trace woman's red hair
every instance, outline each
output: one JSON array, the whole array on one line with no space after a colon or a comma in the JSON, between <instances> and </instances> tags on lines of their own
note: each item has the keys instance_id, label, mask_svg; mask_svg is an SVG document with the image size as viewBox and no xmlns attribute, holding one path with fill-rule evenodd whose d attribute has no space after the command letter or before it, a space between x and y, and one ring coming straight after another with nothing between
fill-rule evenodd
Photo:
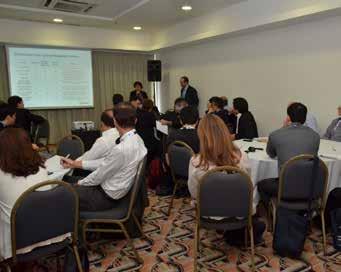
<instances>
[{"instance_id":1,"label":"woman's red hair","mask_svg":"<svg viewBox=\"0 0 341 272\"><path fill-rule=\"evenodd\" d=\"M207 114L200 122L198 128L198 134L200 142L199 164L195 167L199 167L207 171L211 163L216 166L237 166L240 160L241 153L239 149L233 144L231 140L231 136L227 127L223 121L217 116L213 114Z\"/></svg>"},{"instance_id":2,"label":"woman's red hair","mask_svg":"<svg viewBox=\"0 0 341 272\"><path fill-rule=\"evenodd\" d=\"M44 167L44 163L43 160L38 153L32 149L32 144L30 139L26 131L20 128L7 128L0 132L0 168L3 172L11 174L18 177L26 177L35 174L39 171L39 167Z\"/></svg>"}]
</instances>

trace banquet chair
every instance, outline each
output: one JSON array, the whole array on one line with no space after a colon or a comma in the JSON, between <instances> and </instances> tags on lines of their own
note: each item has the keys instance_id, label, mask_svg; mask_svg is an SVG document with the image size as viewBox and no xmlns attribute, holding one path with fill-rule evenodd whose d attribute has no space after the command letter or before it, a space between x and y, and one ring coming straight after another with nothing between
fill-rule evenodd
<instances>
[{"instance_id":1,"label":"banquet chair","mask_svg":"<svg viewBox=\"0 0 341 272\"><path fill-rule=\"evenodd\" d=\"M241 229L246 227L245 240L246 249L248 246L247 235L247 231L249 231L251 246L251 261L252 271L255 271L255 266L254 257L255 253L253 227L252 223L253 205L253 184L249 176L239 168L227 166L222 166L208 171L199 181L197 196L196 217L194 253L194 271L197 271L197 260L200 243L200 228L227 231L231 231Z\"/></svg>"},{"instance_id":2,"label":"banquet chair","mask_svg":"<svg viewBox=\"0 0 341 272\"><path fill-rule=\"evenodd\" d=\"M70 159L74 160L84 154L84 144L83 142L78 136L74 135L68 135L61 139L58 144L56 153L57 155L65 157L65 156L70 155Z\"/></svg>"},{"instance_id":3,"label":"banquet chair","mask_svg":"<svg viewBox=\"0 0 341 272\"><path fill-rule=\"evenodd\" d=\"M147 158L146 157L139 163L133 185L128 194L117 202L118 202L113 209L103 211L89 212L81 212L80 216L81 220L83 240L87 245L89 245L86 234L89 232L116 233L123 233L132 249L137 260L141 265L143 262L142 258L139 255L130 236L126 226L131 218L138 228L141 235L145 237L141 224L138 219L135 212L135 206L139 190L143 184L142 184L145 180L145 174L146 162ZM103 225L116 226L120 229L108 228L103 228Z\"/></svg>"},{"instance_id":4,"label":"banquet chair","mask_svg":"<svg viewBox=\"0 0 341 272\"><path fill-rule=\"evenodd\" d=\"M80 261L79 253L77 248L78 234L79 203L78 196L72 186L66 183L58 181L46 181L33 186L23 193L16 202L11 213L11 237L12 257L3 261L1 265L7 267L7 271L10 271L10 267L22 262L29 262L55 254L58 256L67 248L72 248L75 255L77 264L79 271L83 271ZM50 243L40 244L52 239L58 239L53 242L49 241Z\"/></svg>"},{"instance_id":5,"label":"banquet chair","mask_svg":"<svg viewBox=\"0 0 341 272\"><path fill-rule=\"evenodd\" d=\"M326 235L324 213L327 195L328 175L328 169L325 163L320 158L319 160L316 179L313 176L314 155L299 155L286 162L281 169L279 181L279 189L277 198L272 198L270 202L270 213L272 213L272 229L273 231L276 224L276 212L278 207L283 207L287 209L298 211L304 211L309 209L310 191L312 185L311 183L315 181L312 197L311 209L319 214L320 214L322 226L323 246L324 254L326 254Z\"/></svg>"},{"instance_id":6,"label":"banquet chair","mask_svg":"<svg viewBox=\"0 0 341 272\"><path fill-rule=\"evenodd\" d=\"M174 185L173 193L171 199L168 210L167 215L171 215L170 214L177 189L182 186L187 186L188 182L188 174L189 164L192 157L194 153L191 147L185 143L180 141L175 141L169 145L167 153L169 160L169 165Z\"/></svg>"},{"instance_id":7,"label":"banquet chair","mask_svg":"<svg viewBox=\"0 0 341 272\"><path fill-rule=\"evenodd\" d=\"M33 142L40 148L44 148L48 151L49 151L48 147L50 134L50 126L48 120L45 120L43 123L37 124L34 133L33 138ZM41 142L43 139L44 143Z\"/></svg>"}]
</instances>

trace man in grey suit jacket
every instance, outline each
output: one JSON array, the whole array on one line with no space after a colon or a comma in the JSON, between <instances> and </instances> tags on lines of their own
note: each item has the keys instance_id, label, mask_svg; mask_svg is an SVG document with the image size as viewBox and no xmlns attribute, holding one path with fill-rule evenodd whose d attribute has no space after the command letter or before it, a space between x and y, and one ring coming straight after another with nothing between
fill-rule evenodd
<instances>
[{"instance_id":1,"label":"man in grey suit jacket","mask_svg":"<svg viewBox=\"0 0 341 272\"><path fill-rule=\"evenodd\" d=\"M293 103L287 108L288 120L286 126L271 133L268 140L267 149L267 154L272 158L278 157L278 163L279 171L285 162L298 155L306 154L317 155L318 153L320 142L320 135L310 128L303 125L306 121L307 109L302 103ZM258 190L263 200L267 205L272 197L277 196L278 190L278 178L264 180L258 183Z\"/></svg>"},{"instance_id":2,"label":"man in grey suit jacket","mask_svg":"<svg viewBox=\"0 0 341 272\"><path fill-rule=\"evenodd\" d=\"M338 113L339 117L333 120L330 125L329 125L323 138L326 139L334 141L341 142L341 104L338 108Z\"/></svg>"}]
</instances>

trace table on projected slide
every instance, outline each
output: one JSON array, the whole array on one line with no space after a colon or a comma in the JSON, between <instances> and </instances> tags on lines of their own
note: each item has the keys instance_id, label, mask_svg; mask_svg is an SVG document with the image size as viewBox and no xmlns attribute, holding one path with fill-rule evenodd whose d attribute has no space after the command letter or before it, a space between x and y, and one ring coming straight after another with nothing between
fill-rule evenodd
<instances>
[{"instance_id":1,"label":"table on projected slide","mask_svg":"<svg viewBox=\"0 0 341 272\"><path fill-rule=\"evenodd\" d=\"M258 182L264 179L278 177L278 163L277 159L273 159L268 156L266 152L266 143L255 140L251 142L247 142L242 140L239 140L234 142L241 150L246 151L250 147L263 148L263 150L257 150L255 153L251 152L247 154L249 159L250 164L250 168L249 173L255 188L254 192L255 196L254 195L255 202L259 202L259 195L256 186ZM341 187L341 143L325 140L322 139L320 144L319 155L326 164L329 170L328 193L335 188Z\"/></svg>"}]
</instances>

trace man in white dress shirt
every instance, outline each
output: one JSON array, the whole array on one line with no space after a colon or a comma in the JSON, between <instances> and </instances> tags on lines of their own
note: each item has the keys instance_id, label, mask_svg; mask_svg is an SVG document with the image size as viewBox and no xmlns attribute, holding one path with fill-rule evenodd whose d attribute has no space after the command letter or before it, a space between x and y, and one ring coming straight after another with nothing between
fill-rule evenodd
<instances>
[{"instance_id":1,"label":"man in white dress shirt","mask_svg":"<svg viewBox=\"0 0 341 272\"><path fill-rule=\"evenodd\" d=\"M119 132L115 127L113 116L113 109L106 109L101 115L101 126L100 128L102 132L102 137L98 138L89 151L85 152L82 156L77 159L77 161L82 161L81 165L82 169L92 171L96 170L100 165L103 161L106 156L111 149L113 145L117 145L114 143L119 136Z\"/></svg>"},{"instance_id":2,"label":"man in white dress shirt","mask_svg":"<svg viewBox=\"0 0 341 272\"><path fill-rule=\"evenodd\" d=\"M100 211L114 208L118 200L124 197L132 187L135 175L139 164L147 154L143 141L134 129L136 121L136 112L130 104L126 103L122 103L114 108L114 124L119 133L120 137L116 141L117 145L112 147L99 167L92 173L84 179L79 180L75 188L79 194L80 208L81 211ZM64 167L73 168L82 168L82 161L75 161L68 159L63 159L63 163Z\"/></svg>"}]
</instances>

